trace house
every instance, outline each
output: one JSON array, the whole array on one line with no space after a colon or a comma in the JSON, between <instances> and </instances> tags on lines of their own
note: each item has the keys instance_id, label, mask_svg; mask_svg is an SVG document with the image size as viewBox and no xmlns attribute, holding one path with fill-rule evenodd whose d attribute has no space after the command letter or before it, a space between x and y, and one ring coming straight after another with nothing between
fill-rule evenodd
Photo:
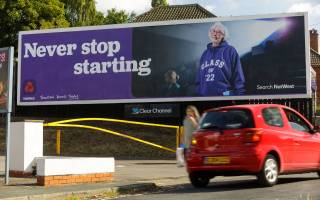
<instances>
[{"instance_id":1,"label":"house","mask_svg":"<svg viewBox=\"0 0 320 200\"><path fill-rule=\"evenodd\" d=\"M195 19L199 19L216 17L216 16L198 4L189 4L185 5L181 5L161 6L155 7L148 11L136 17L133 21L134 22L144 22L161 21L174 20Z\"/></svg>"},{"instance_id":2,"label":"house","mask_svg":"<svg viewBox=\"0 0 320 200\"><path fill-rule=\"evenodd\" d=\"M320 102L320 61L319 42L319 35L317 31L318 30L313 29L309 31L310 35L310 52L311 66L318 76L316 76L316 84L313 84L317 87L315 87L316 91L316 97L318 105Z\"/></svg>"}]
</instances>

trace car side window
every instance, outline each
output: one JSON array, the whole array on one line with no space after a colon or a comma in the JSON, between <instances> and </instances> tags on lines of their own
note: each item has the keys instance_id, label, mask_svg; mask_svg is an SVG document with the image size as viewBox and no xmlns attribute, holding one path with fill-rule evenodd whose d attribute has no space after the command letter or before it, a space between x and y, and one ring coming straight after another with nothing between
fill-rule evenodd
<instances>
[{"instance_id":1,"label":"car side window","mask_svg":"<svg viewBox=\"0 0 320 200\"><path fill-rule=\"evenodd\" d=\"M311 130L308 124L299 116L295 113L290 110L286 109L284 109L286 115L289 121L290 126L294 129L298 131L308 132L312 131Z\"/></svg>"},{"instance_id":2,"label":"car side window","mask_svg":"<svg viewBox=\"0 0 320 200\"><path fill-rule=\"evenodd\" d=\"M262 111L263 118L266 124L271 125L269 126L283 127L283 120L279 109L274 107L269 107L271 108L264 108Z\"/></svg>"}]
</instances>

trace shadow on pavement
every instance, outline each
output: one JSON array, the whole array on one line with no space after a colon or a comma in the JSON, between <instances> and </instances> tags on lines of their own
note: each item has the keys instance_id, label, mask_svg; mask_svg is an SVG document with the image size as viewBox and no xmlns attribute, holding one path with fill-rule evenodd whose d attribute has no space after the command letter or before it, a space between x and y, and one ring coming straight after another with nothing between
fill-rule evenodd
<instances>
[{"instance_id":1,"label":"shadow on pavement","mask_svg":"<svg viewBox=\"0 0 320 200\"><path fill-rule=\"evenodd\" d=\"M220 181L216 181L212 180L209 185L205 188L195 188L190 184L185 184L177 185L174 187L172 187L165 191L162 192L170 194L173 193L194 193L213 192L234 191L240 190L255 189L259 188L263 189L264 187L260 186L257 181L256 179L251 179L249 180L244 180ZM278 183L273 187L277 187L277 185L280 185L294 183L305 181L316 180L319 178L305 177L300 177L298 178L279 178Z\"/></svg>"}]
</instances>

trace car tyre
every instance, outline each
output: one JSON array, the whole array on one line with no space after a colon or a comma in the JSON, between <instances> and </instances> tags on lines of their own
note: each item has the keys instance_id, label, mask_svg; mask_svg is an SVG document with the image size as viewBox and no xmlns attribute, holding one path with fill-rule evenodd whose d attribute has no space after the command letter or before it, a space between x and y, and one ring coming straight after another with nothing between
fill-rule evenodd
<instances>
[{"instance_id":1,"label":"car tyre","mask_svg":"<svg viewBox=\"0 0 320 200\"><path fill-rule=\"evenodd\" d=\"M279 169L279 165L277 159L272 155L267 155L266 159L265 159L263 167L259 173L257 177L260 184L261 185L265 187L270 187L276 184L278 180Z\"/></svg>"},{"instance_id":2,"label":"car tyre","mask_svg":"<svg viewBox=\"0 0 320 200\"><path fill-rule=\"evenodd\" d=\"M198 173L190 173L189 176L190 181L192 185L196 188L203 188L207 186L209 184L210 178L209 178L204 175L202 175Z\"/></svg>"}]
</instances>

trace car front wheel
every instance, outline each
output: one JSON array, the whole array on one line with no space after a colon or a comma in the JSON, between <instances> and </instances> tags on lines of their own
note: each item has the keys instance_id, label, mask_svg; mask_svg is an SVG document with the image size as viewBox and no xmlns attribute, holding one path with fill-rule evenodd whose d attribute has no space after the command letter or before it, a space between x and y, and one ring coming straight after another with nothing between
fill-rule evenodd
<instances>
[{"instance_id":1,"label":"car front wheel","mask_svg":"<svg viewBox=\"0 0 320 200\"><path fill-rule=\"evenodd\" d=\"M257 177L259 182L262 186L266 186L268 187L272 186L276 184L278 180L278 175L279 171L278 162L276 158L272 155L268 155L265 160L262 170L259 173Z\"/></svg>"},{"instance_id":2,"label":"car front wheel","mask_svg":"<svg viewBox=\"0 0 320 200\"><path fill-rule=\"evenodd\" d=\"M197 173L194 172L189 174L189 178L192 185L197 188L201 188L205 187L209 184L210 178L209 178L204 175Z\"/></svg>"}]
</instances>

